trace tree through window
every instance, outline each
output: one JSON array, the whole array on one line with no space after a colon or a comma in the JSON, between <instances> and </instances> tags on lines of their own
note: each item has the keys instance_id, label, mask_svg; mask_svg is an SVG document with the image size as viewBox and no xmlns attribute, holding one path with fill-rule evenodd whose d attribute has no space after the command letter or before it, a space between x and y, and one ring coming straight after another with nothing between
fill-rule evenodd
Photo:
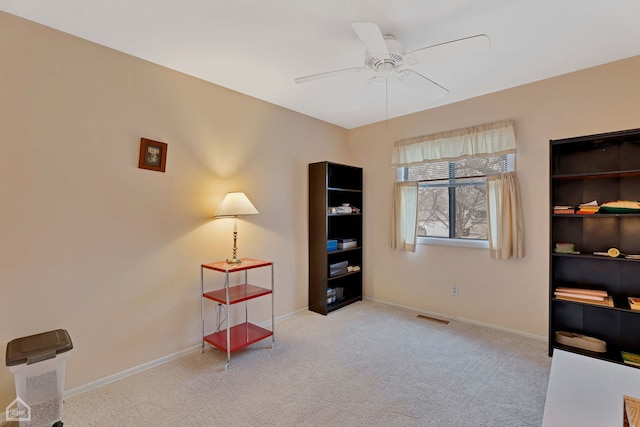
<instances>
[{"instance_id":1,"label":"tree through window","mask_svg":"<svg viewBox=\"0 0 640 427\"><path fill-rule=\"evenodd\" d=\"M490 174L501 173L513 170L514 154L498 156L426 163L402 168L402 181L419 181L418 200L418 237L426 237L483 240L488 240L488 231L486 207L486 176Z\"/></svg>"}]
</instances>

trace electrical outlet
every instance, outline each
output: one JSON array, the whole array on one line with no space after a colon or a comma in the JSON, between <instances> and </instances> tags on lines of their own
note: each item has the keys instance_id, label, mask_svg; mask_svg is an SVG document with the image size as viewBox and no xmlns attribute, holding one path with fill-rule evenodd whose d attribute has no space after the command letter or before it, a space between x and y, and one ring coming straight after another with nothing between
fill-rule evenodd
<instances>
[{"instance_id":1,"label":"electrical outlet","mask_svg":"<svg viewBox=\"0 0 640 427\"><path fill-rule=\"evenodd\" d=\"M459 292L459 286L454 284L451 289L451 292L452 296L458 296Z\"/></svg>"}]
</instances>

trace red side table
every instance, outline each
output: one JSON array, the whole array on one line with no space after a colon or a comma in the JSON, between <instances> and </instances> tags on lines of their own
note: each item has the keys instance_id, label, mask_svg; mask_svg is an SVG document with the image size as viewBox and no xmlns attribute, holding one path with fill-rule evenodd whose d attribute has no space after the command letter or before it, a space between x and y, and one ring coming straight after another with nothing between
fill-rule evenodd
<instances>
[{"instance_id":1,"label":"red side table","mask_svg":"<svg viewBox=\"0 0 640 427\"><path fill-rule=\"evenodd\" d=\"M231 353L272 336L272 349L275 349L274 316L274 275L273 262L246 258L242 258L242 263L235 265L228 264L224 261L201 265L201 307L202 329L202 350L204 350L205 342L227 353L227 361L225 366L226 370L231 360ZM249 322L248 317L247 301L261 296L271 295L271 330L266 329ZM226 309L226 329L221 329L222 322L218 319L216 330L209 335L205 335L205 299L213 300L219 304L224 304ZM248 271L252 269L271 267L271 289L248 284ZM225 273L225 283L224 288L208 292L204 288L204 270L210 270ZM245 322L229 327L230 306L237 304L245 301ZM230 274L244 271L244 283L238 285L230 286Z\"/></svg>"}]
</instances>

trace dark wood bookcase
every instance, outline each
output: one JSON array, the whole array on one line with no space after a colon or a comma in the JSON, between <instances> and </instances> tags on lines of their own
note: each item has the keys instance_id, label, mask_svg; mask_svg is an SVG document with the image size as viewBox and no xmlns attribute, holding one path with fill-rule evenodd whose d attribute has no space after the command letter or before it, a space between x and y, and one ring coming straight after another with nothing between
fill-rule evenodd
<instances>
[{"instance_id":1,"label":"dark wood bookcase","mask_svg":"<svg viewBox=\"0 0 640 427\"><path fill-rule=\"evenodd\" d=\"M325 161L309 164L309 302L309 310L325 315L332 311L354 302L362 300L363 248L362 222L363 218L363 173L362 168L338 164ZM328 250L327 241L338 239L356 239L356 247L344 249ZM359 266L360 270L331 275L329 266L346 262L350 266ZM360 213L331 213L329 208L343 205L348 204L359 209Z\"/></svg>"},{"instance_id":2,"label":"dark wood bookcase","mask_svg":"<svg viewBox=\"0 0 640 427\"><path fill-rule=\"evenodd\" d=\"M627 301L628 296L640 297L640 260L594 255L593 252L606 252L610 248L617 248L624 254L640 254L640 213L553 214L553 206L565 205L574 206L595 200L600 204L618 200L640 201L640 129L630 130L550 141L550 191L551 211L550 226L549 355L557 348L616 363L623 363L620 352L625 351L640 354L640 311L632 310ZM556 287L567 287L604 290L613 297L614 307L603 306L563 300L553 297ZM607 353L593 352L559 344L555 340L556 330L585 335L606 341ZM556 253L554 249L557 242L574 243L577 254Z\"/></svg>"}]
</instances>

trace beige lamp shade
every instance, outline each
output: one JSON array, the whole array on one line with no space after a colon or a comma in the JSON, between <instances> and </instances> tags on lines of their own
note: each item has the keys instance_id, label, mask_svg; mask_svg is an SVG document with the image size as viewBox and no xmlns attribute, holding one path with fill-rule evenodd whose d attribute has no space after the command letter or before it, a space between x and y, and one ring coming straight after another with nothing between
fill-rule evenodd
<instances>
[{"instance_id":1,"label":"beige lamp shade","mask_svg":"<svg viewBox=\"0 0 640 427\"><path fill-rule=\"evenodd\" d=\"M215 214L215 217L234 217L242 215L251 215L259 213L251 202L243 192L228 192L224 198Z\"/></svg>"}]
</instances>

